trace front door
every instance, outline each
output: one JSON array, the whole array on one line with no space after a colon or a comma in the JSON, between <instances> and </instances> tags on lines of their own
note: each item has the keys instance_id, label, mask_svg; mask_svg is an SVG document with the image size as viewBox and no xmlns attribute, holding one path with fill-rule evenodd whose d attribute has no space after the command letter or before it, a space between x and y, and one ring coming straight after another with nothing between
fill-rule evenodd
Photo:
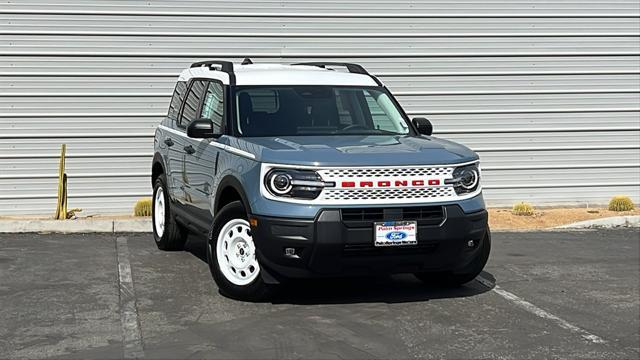
<instances>
[{"instance_id":1,"label":"front door","mask_svg":"<svg viewBox=\"0 0 640 360\"><path fill-rule=\"evenodd\" d=\"M186 203L190 213L197 217L198 224L207 229L211 226L214 202L214 180L217 170L217 163L220 149L209 144L216 139L189 139L191 148L185 159L185 179ZM197 114L197 119L207 119L212 120L214 133L221 133L224 116L224 96L223 85L219 82L212 80L205 84L203 98Z\"/></svg>"}]
</instances>

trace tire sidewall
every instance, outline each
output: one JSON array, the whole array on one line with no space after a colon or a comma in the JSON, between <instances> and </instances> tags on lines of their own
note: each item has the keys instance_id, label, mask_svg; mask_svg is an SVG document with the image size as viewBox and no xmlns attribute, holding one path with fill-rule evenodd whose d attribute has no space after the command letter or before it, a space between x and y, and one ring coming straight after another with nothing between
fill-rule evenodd
<instances>
[{"instance_id":1,"label":"tire sidewall","mask_svg":"<svg viewBox=\"0 0 640 360\"><path fill-rule=\"evenodd\" d=\"M239 219L248 220L247 214L240 201L235 201L223 207L216 215L209 236L207 243L207 259L211 273L220 290L223 294L232 298L247 300L260 300L265 293L266 285L262 279L261 273L262 269L260 265L260 269L256 278L250 283L246 285L237 285L231 282L225 277L220 269L217 259L217 245L219 232L228 222L234 219Z\"/></svg>"},{"instance_id":2,"label":"tire sidewall","mask_svg":"<svg viewBox=\"0 0 640 360\"><path fill-rule=\"evenodd\" d=\"M157 244L161 244L167 236L168 232L168 228L170 221L170 203L165 181L163 176L159 176L155 181L153 191L152 200L152 228L154 239ZM162 188L163 192L164 203L165 211L164 218L165 216L165 227L162 236L158 236L156 229L156 218L155 214L156 210L155 203L156 199L156 195L159 188Z\"/></svg>"}]
</instances>

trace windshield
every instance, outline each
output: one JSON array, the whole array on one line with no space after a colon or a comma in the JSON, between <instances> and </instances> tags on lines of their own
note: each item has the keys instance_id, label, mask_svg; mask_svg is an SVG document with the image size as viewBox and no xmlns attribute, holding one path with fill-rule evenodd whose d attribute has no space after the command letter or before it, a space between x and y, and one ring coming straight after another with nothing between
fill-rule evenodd
<instances>
[{"instance_id":1,"label":"windshield","mask_svg":"<svg viewBox=\"0 0 640 360\"><path fill-rule=\"evenodd\" d=\"M350 135L409 134L409 128L407 123L385 89L377 87L311 86L238 86L235 93L236 107L236 125L240 135L250 137L273 136L321 135Z\"/></svg>"}]
</instances>

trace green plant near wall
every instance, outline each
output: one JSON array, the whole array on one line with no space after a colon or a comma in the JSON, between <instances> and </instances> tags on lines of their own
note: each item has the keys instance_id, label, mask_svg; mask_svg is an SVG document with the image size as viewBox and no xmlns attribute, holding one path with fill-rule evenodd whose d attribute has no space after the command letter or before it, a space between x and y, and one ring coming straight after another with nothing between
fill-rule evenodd
<instances>
[{"instance_id":1,"label":"green plant near wall","mask_svg":"<svg viewBox=\"0 0 640 360\"><path fill-rule=\"evenodd\" d=\"M634 209L634 205L632 201L628 196L622 195L615 195L610 201L608 207L609 210L618 212L625 211L630 211Z\"/></svg>"},{"instance_id":2,"label":"green plant near wall","mask_svg":"<svg viewBox=\"0 0 640 360\"><path fill-rule=\"evenodd\" d=\"M134 215L137 216L151 216L152 214L152 202L151 198L145 198L137 201L134 207Z\"/></svg>"},{"instance_id":3,"label":"green plant near wall","mask_svg":"<svg viewBox=\"0 0 640 360\"><path fill-rule=\"evenodd\" d=\"M521 202L516 204L515 204L512 209L512 213L515 215L522 216L531 216L534 214L534 210L533 206L525 202Z\"/></svg>"}]
</instances>

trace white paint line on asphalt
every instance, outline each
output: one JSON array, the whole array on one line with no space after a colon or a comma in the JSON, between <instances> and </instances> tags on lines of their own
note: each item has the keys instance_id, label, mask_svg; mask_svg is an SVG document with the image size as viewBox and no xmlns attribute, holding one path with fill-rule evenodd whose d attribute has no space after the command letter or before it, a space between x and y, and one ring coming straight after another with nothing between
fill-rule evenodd
<instances>
[{"instance_id":1,"label":"white paint line on asphalt","mask_svg":"<svg viewBox=\"0 0 640 360\"><path fill-rule=\"evenodd\" d=\"M607 342L598 336L594 335L583 329L570 323L563 319L546 311L527 301L512 293L505 290L488 280L479 276L475 279L485 286L489 288L494 292L504 298L514 303L525 310L541 318L553 321L555 323L560 327L580 335L584 339L590 342L599 344Z\"/></svg>"},{"instance_id":2,"label":"white paint line on asphalt","mask_svg":"<svg viewBox=\"0 0 640 360\"><path fill-rule=\"evenodd\" d=\"M132 359L144 357L144 353L143 348L134 288L133 283L129 258L129 251L126 237L118 237L116 240L116 245L120 302L121 323L123 335L123 346L124 358L128 359Z\"/></svg>"}]
</instances>

